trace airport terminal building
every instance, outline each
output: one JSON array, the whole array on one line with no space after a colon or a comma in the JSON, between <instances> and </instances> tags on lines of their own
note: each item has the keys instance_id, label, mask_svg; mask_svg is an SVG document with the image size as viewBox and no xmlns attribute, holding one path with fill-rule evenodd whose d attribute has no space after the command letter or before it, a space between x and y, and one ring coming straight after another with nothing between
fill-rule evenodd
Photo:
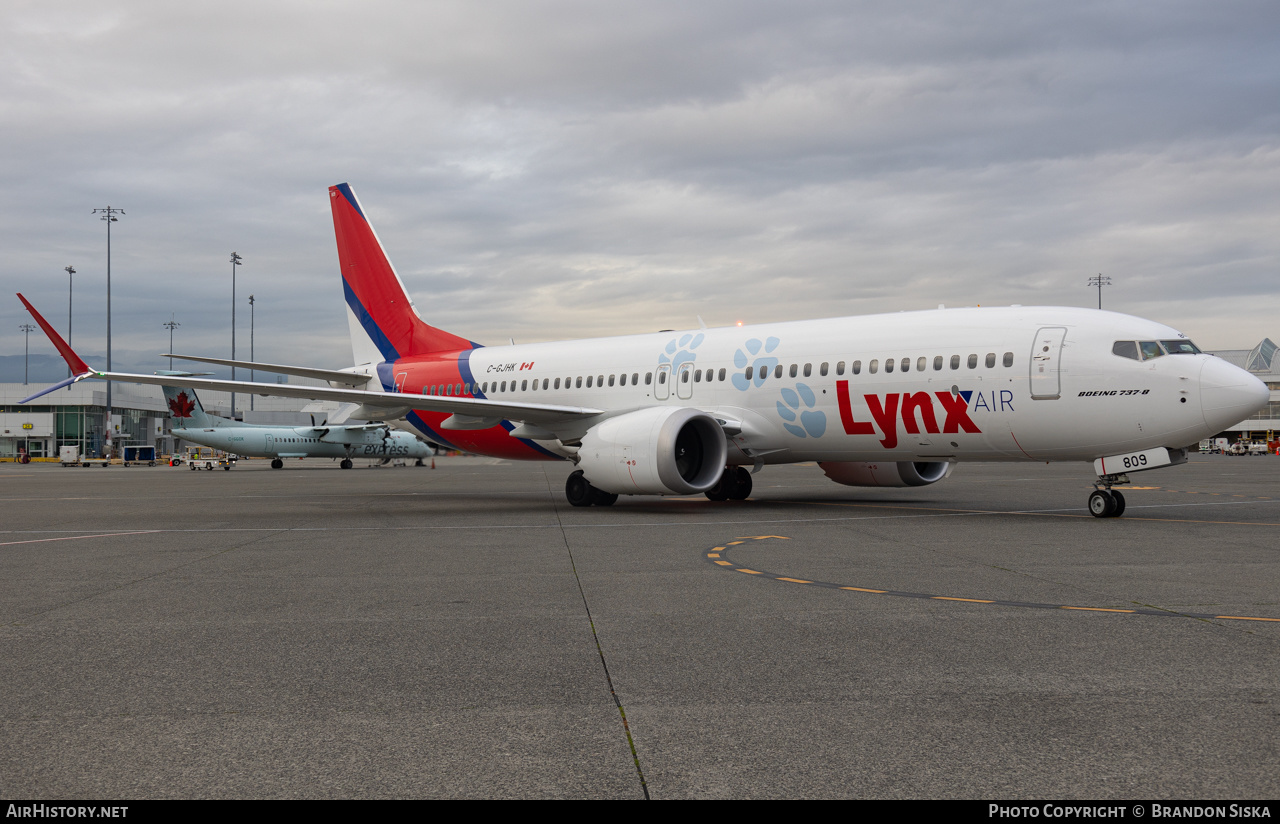
<instances>
[{"instance_id":1,"label":"airport terminal building","mask_svg":"<svg viewBox=\"0 0 1280 824\"><path fill-rule=\"evenodd\" d=\"M1280 359L1277 355L1277 344L1266 338L1256 346L1247 350L1216 350L1211 353L1253 374L1265 383L1270 391L1270 397L1268 405L1244 421L1230 428L1222 436L1227 437L1232 441L1241 440L1257 442L1274 442L1280 429Z\"/></svg>"},{"instance_id":2,"label":"airport terminal building","mask_svg":"<svg viewBox=\"0 0 1280 824\"><path fill-rule=\"evenodd\" d=\"M108 426L117 456L127 446L154 446L158 454L168 454L183 447L172 437L169 411L160 387L112 382L112 417L106 421L106 382L87 380L42 396L26 406L18 402L43 387L35 384L0 383L0 459L13 459L24 451L32 458L56 458L62 446L77 446L81 456L102 456ZM323 419L325 412L321 407L309 407L306 400L254 396L251 411L249 395L238 393L236 397L237 416L247 423L282 425L305 425L311 422L310 408L316 408L316 420ZM201 402L209 413L229 418L230 397L228 393L200 392Z\"/></svg>"}]
</instances>

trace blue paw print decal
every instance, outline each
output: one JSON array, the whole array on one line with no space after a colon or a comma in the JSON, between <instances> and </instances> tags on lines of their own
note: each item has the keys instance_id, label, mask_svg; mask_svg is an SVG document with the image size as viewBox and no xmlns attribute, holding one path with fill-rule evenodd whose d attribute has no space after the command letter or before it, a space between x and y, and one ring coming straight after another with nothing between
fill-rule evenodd
<instances>
[{"instance_id":1,"label":"blue paw print decal","mask_svg":"<svg viewBox=\"0 0 1280 824\"><path fill-rule=\"evenodd\" d=\"M787 423L782 423L785 430L799 438L811 437L818 438L824 434L826 426L826 417L824 412L812 409L816 402L816 396L810 387L803 383L798 383L794 390L784 387L780 391L783 401L777 402L777 412Z\"/></svg>"},{"instance_id":2,"label":"blue paw print decal","mask_svg":"<svg viewBox=\"0 0 1280 824\"><path fill-rule=\"evenodd\" d=\"M681 365L687 362L692 362L696 360L696 352L692 351L702 344L705 336L701 333L686 333L677 339L673 339L665 346L665 352L659 355L659 364L672 363L672 374L677 373Z\"/></svg>"},{"instance_id":3,"label":"blue paw print decal","mask_svg":"<svg viewBox=\"0 0 1280 824\"><path fill-rule=\"evenodd\" d=\"M777 337L769 337L763 343L759 340L754 338L745 342L746 353L741 349L736 350L734 356L734 364L737 369L745 370L751 357L759 355L763 349L764 354L752 361L753 377L750 381L745 377L745 372L735 373L732 377L732 385L741 391L746 391L753 382L758 387L762 385L765 379L764 375L777 366L779 362L777 358L769 356L781 342Z\"/></svg>"}]
</instances>

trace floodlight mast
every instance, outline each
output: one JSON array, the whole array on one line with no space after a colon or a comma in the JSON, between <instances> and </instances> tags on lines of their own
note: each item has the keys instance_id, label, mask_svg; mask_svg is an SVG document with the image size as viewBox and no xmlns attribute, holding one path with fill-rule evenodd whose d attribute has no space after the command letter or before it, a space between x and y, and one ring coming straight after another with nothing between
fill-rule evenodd
<instances>
[{"instance_id":1,"label":"floodlight mast","mask_svg":"<svg viewBox=\"0 0 1280 824\"><path fill-rule=\"evenodd\" d=\"M72 306L73 284L73 276L76 272L75 268L69 265L63 268L68 274L69 291L67 339L68 347L72 342ZM68 377L72 377L71 369L68 365ZM70 391L70 385L67 390Z\"/></svg>"},{"instance_id":2,"label":"floodlight mast","mask_svg":"<svg viewBox=\"0 0 1280 824\"><path fill-rule=\"evenodd\" d=\"M107 228L107 372L112 371L111 344L111 224L118 221L115 215L125 215L123 209L108 207L92 209L92 213L101 215L100 219L106 222ZM112 383L109 379L106 384L106 418L103 425L109 439L111 432L112 398Z\"/></svg>"},{"instance_id":3,"label":"floodlight mast","mask_svg":"<svg viewBox=\"0 0 1280 824\"><path fill-rule=\"evenodd\" d=\"M235 283L236 267L242 265L242 257L233 251L230 258L230 262L232 266L232 304L231 327L231 359L234 361L236 357L235 336ZM231 391L231 418L236 419L235 392ZM231 375L232 382L236 379L235 368L233 364Z\"/></svg>"},{"instance_id":4,"label":"floodlight mast","mask_svg":"<svg viewBox=\"0 0 1280 824\"><path fill-rule=\"evenodd\" d=\"M175 328L181 325L174 318L174 313L171 313L171 321L162 324L162 326L169 329L170 337L169 352L173 353L173 333ZM169 359L170 371L173 371L172 357L171 355Z\"/></svg>"},{"instance_id":5,"label":"floodlight mast","mask_svg":"<svg viewBox=\"0 0 1280 824\"><path fill-rule=\"evenodd\" d=\"M37 329L35 325L27 323L20 326L19 329L24 332L25 343L24 350L24 385L28 384L29 371L28 367L29 363L29 333Z\"/></svg>"},{"instance_id":6,"label":"floodlight mast","mask_svg":"<svg viewBox=\"0 0 1280 824\"><path fill-rule=\"evenodd\" d=\"M1102 287L1111 285L1111 277L1100 274L1090 278L1088 283L1097 287L1098 291L1098 309L1101 310L1102 306Z\"/></svg>"}]
</instances>

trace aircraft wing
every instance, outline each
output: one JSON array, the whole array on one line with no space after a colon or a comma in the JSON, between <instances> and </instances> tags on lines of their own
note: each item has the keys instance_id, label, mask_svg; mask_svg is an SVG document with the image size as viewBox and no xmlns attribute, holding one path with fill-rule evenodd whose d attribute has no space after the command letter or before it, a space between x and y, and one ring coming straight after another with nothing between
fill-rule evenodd
<instances>
[{"instance_id":1,"label":"aircraft wing","mask_svg":"<svg viewBox=\"0 0 1280 824\"><path fill-rule=\"evenodd\" d=\"M585 407L500 401L476 398L421 395L340 388L194 378L182 378L183 385L202 390L250 393L265 396L288 397L360 404L368 411L383 411L388 418L402 418L415 409L457 415L462 423L456 428L476 428L496 425L499 420L510 420L543 426L552 431L564 424L603 414L604 410ZM70 366L75 376L20 401L26 403L51 391L85 379L96 379L164 386L173 384L174 376L97 371L90 368L22 295L17 295Z\"/></svg>"},{"instance_id":2,"label":"aircraft wing","mask_svg":"<svg viewBox=\"0 0 1280 824\"><path fill-rule=\"evenodd\" d=\"M365 373L259 362L235 360L200 356L192 356L166 353L159 356L254 370L323 380L353 386L365 385L373 376Z\"/></svg>"}]
</instances>

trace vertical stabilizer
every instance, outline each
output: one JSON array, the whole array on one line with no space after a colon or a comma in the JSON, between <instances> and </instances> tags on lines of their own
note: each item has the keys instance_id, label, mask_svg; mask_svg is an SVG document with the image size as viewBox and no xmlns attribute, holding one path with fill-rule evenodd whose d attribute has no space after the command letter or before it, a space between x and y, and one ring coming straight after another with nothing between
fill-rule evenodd
<instances>
[{"instance_id":1,"label":"vertical stabilizer","mask_svg":"<svg viewBox=\"0 0 1280 824\"><path fill-rule=\"evenodd\" d=\"M475 343L426 324L421 320L350 186L346 183L330 187L331 206L345 298L348 308L354 361L356 365L386 361L391 362L403 357L434 352L475 348Z\"/></svg>"},{"instance_id":2,"label":"vertical stabilizer","mask_svg":"<svg viewBox=\"0 0 1280 824\"><path fill-rule=\"evenodd\" d=\"M173 428L189 428L194 429L217 428L229 426L237 426L239 422L207 414L194 390L187 387L166 386L162 387L173 423Z\"/></svg>"}]
</instances>

